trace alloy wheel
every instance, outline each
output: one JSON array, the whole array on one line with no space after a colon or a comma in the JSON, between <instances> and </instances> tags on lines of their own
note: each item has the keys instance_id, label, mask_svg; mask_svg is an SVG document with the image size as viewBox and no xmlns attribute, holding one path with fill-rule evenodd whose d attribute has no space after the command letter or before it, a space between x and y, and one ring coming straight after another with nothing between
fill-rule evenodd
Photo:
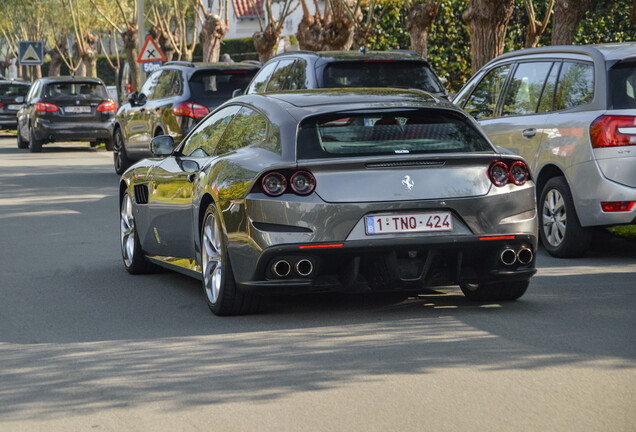
<instances>
[{"instance_id":1,"label":"alloy wheel","mask_svg":"<svg viewBox=\"0 0 636 432\"><path fill-rule=\"evenodd\" d=\"M123 165L122 154L123 149L122 148L122 138L120 134L116 132L114 136L113 150L114 154L114 161L116 172L120 171Z\"/></svg>"},{"instance_id":2,"label":"alloy wheel","mask_svg":"<svg viewBox=\"0 0 636 432\"><path fill-rule=\"evenodd\" d=\"M133 215L132 202L129 194L126 194L122 203L120 215L120 234L122 255L126 266L128 267L132 266L135 249L135 224Z\"/></svg>"},{"instance_id":3,"label":"alloy wheel","mask_svg":"<svg viewBox=\"0 0 636 432\"><path fill-rule=\"evenodd\" d=\"M203 228L202 243L202 262L205 293L209 302L213 304L217 302L219 297L222 281L223 261L221 245L222 240L220 227L213 215L209 215L205 221Z\"/></svg>"},{"instance_id":4,"label":"alloy wheel","mask_svg":"<svg viewBox=\"0 0 636 432\"><path fill-rule=\"evenodd\" d=\"M559 191L555 189L548 190L542 209L542 223L545 237L551 246L558 247L564 240L566 232L566 228L567 218L564 198Z\"/></svg>"}]
</instances>

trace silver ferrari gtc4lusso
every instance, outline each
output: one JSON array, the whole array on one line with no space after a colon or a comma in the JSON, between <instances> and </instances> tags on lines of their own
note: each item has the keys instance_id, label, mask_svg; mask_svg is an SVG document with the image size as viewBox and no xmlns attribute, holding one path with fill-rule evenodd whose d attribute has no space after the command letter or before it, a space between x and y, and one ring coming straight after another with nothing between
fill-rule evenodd
<instances>
[{"instance_id":1,"label":"silver ferrari gtc4lusso","mask_svg":"<svg viewBox=\"0 0 636 432\"><path fill-rule=\"evenodd\" d=\"M535 187L524 160L495 149L468 114L448 102L424 92L387 89L340 89L248 95L232 99L207 116L176 146L170 136L155 137L150 146L156 158L141 160L122 175L120 188L121 247L125 268L131 273L145 273L161 266L201 279L209 308L219 316L257 311L262 295L333 291L415 291L434 286L458 285L470 300L515 300L524 294L535 271L537 223Z\"/></svg>"}]
</instances>

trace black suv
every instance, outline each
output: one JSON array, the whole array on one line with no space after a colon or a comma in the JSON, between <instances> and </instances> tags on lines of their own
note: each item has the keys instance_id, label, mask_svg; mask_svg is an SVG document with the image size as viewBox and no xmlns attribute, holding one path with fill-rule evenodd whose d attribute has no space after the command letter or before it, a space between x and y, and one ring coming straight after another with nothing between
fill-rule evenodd
<instances>
[{"instance_id":1,"label":"black suv","mask_svg":"<svg viewBox=\"0 0 636 432\"><path fill-rule=\"evenodd\" d=\"M0 80L0 129L9 128L15 128L17 124L17 113L21 106L30 88L30 84L18 81L10 81Z\"/></svg>"},{"instance_id":2,"label":"black suv","mask_svg":"<svg viewBox=\"0 0 636 432\"><path fill-rule=\"evenodd\" d=\"M325 88L360 87L384 87L407 88L427 91L435 95L448 99L448 95L440 80L427 61L414 52L402 50L392 50L390 51L330 51L320 52L302 51L290 52L278 55L266 63L252 81L247 89L246 94L291 90Z\"/></svg>"},{"instance_id":3,"label":"black suv","mask_svg":"<svg viewBox=\"0 0 636 432\"><path fill-rule=\"evenodd\" d=\"M17 114L17 140L18 148L28 148L32 152L41 152L43 144L56 141L89 141L93 146L100 142L106 143L107 149L111 144L112 126L116 111L116 103L108 97L106 88L102 80L97 78L75 77L49 77L36 80L26 96L25 102Z\"/></svg>"},{"instance_id":4,"label":"black suv","mask_svg":"<svg viewBox=\"0 0 636 432\"><path fill-rule=\"evenodd\" d=\"M129 97L129 102L123 105L118 112L113 133L115 171L120 175L135 161L152 156L149 145L152 138L161 135L170 135L177 143L202 119L212 110L230 98L236 90L242 93L261 66L250 63L210 63L168 62L150 75L139 92L132 93Z\"/></svg>"}]
</instances>

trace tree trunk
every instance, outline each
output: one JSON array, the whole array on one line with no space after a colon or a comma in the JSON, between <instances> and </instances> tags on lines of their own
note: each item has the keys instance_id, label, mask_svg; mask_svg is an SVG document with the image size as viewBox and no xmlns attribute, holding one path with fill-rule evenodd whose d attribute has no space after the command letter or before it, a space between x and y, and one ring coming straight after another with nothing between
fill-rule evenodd
<instances>
[{"instance_id":1,"label":"tree trunk","mask_svg":"<svg viewBox=\"0 0 636 432\"><path fill-rule=\"evenodd\" d=\"M153 26L148 32L159 45L162 51L166 58L166 61L171 61L173 57L174 53L174 47L170 40L169 36L167 35L165 30L157 26Z\"/></svg>"},{"instance_id":2,"label":"tree trunk","mask_svg":"<svg viewBox=\"0 0 636 432\"><path fill-rule=\"evenodd\" d=\"M255 48L258 53L260 62L265 63L273 57L275 53L275 49L280 40L281 32L281 28L277 31L275 22L270 22L263 32L255 32L253 35L253 41Z\"/></svg>"},{"instance_id":3,"label":"tree trunk","mask_svg":"<svg viewBox=\"0 0 636 432\"><path fill-rule=\"evenodd\" d=\"M349 50L353 44L354 30L353 22L347 17L344 9L339 2L334 2L331 12L331 19L324 28L325 50Z\"/></svg>"},{"instance_id":4,"label":"tree trunk","mask_svg":"<svg viewBox=\"0 0 636 432\"><path fill-rule=\"evenodd\" d=\"M316 51L322 51L324 47L323 21L320 17L308 15L310 16L304 16L298 26L297 32L296 36L301 50Z\"/></svg>"},{"instance_id":5,"label":"tree trunk","mask_svg":"<svg viewBox=\"0 0 636 432\"><path fill-rule=\"evenodd\" d=\"M471 69L473 74L477 72L480 68L490 60L502 54L504 49L505 37L508 22L513 12L513 8L514 0L470 0L467 10L463 13L463 18L467 23L469 28L471 44L471 58L472 62Z\"/></svg>"},{"instance_id":6,"label":"tree trunk","mask_svg":"<svg viewBox=\"0 0 636 432\"><path fill-rule=\"evenodd\" d=\"M140 91L140 70L137 62L138 54L137 38L138 36L138 28L135 24L134 26L128 26L126 31L120 34L123 42L127 60L130 69L131 77L130 83L132 84L133 91Z\"/></svg>"},{"instance_id":7,"label":"tree trunk","mask_svg":"<svg viewBox=\"0 0 636 432\"><path fill-rule=\"evenodd\" d=\"M633 24L636 25L636 0L634 0L631 11L631 19Z\"/></svg>"},{"instance_id":8,"label":"tree trunk","mask_svg":"<svg viewBox=\"0 0 636 432\"><path fill-rule=\"evenodd\" d=\"M201 42L203 54L203 62L218 62L220 55L220 48L221 42L229 29L228 26L222 18L218 15L210 13L206 18L201 27L201 31L199 35L199 39Z\"/></svg>"},{"instance_id":9,"label":"tree trunk","mask_svg":"<svg viewBox=\"0 0 636 432\"><path fill-rule=\"evenodd\" d=\"M571 45L574 39L579 24L589 6L588 0L556 0L554 8L554 18L553 23L551 45Z\"/></svg>"},{"instance_id":10,"label":"tree trunk","mask_svg":"<svg viewBox=\"0 0 636 432\"><path fill-rule=\"evenodd\" d=\"M85 49L82 53L82 61L86 68L85 76L90 77L97 77L97 49L96 45L97 41L97 37L92 34L88 33L84 36L85 42Z\"/></svg>"},{"instance_id":11,"label":"tree trunk","mask_svg":"<svg viewBox=\"0 0 636 432\"><path fill-rule=\"evenodd\" d=\"M55 47L47 52L50 56L51 60L49 64L48 76L52 77L56 77L60 76L61 72L61 68L63 63L63 58ZM63 44L60 48L61 52L67 54L67 49Z\"/></svg>"},{"instance_id":12,"label":"tree trunk","mask_svg":"<svg viewBox=\"0 0 636 432\"><path fill-rule=\"evenodd\" d=\"M437 15L439 7L439 0L428 0L422 3L413 3L407 15L407 24L406 28L410 35L412 50L420 54L423 58L427 58L427 39L428 33Z\"/></svg>"},{"instance_id":13,"label":"tree trunk","mask_svg":"<svg viewBox=\"0 0 636 432\"><path fill-rule=\"evenodd\" d=\"M31 78L30 73L29 66L21 66L20 68L20 72L21 72L20 76L22 79L23 80L27 82L31 82Z\"/></svg>"},{"instance_id":14,"label":"tree trunk","mask_svg":"<svg viewBox=\"0 0 636 432\"><path fill-rule=\"evenodd\" d=\"M37 79L42 78L42 73L41 66L39 65L35 66L32 66L32 74L34 82Z\"/></svg>"}]
</instances>

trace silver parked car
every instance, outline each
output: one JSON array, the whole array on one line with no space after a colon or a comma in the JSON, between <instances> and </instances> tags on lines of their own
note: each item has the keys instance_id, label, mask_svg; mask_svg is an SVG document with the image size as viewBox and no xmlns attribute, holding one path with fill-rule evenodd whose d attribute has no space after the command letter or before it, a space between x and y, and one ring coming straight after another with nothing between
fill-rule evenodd
<instances>
[{"instance_id":1,"label":"silver parked car","mask_svg":"<svg viewBox=\"0 0 636 432\"><path fill-rule=\"evenodd\" d=\"M540 219L540 234L543 244L550 254L559 257L581 256L588 249L592 228L636 223L636 42L590 46L556 46L522 50L504 54L484 66L455 97L454 102L475 117L492 142L525 158L536 181Z\"/></svg>"},{"instance_id":2,"label":"silver parked car","mask_svg":"<svg viewBox=\"0 0 636 432\"><path fill-rule=\"evenodd\" d=\"M256 311L261 294L324 291L370 291L420 290L428 286L458 284L469 299L514 300L523 295L535 270L537 220L534 183L522 158L499 153L468 115L447 101L419 91L383 89L339 89L250 95L231 99L206 117L176 147L171 136L155 137L150 144L156 158L139 161L122 175L120 187L121 248L125 267L130 273L144 273L159 265L202 279L206 301L213 312L222 315Z\"/></svg>"}]
</instances>

